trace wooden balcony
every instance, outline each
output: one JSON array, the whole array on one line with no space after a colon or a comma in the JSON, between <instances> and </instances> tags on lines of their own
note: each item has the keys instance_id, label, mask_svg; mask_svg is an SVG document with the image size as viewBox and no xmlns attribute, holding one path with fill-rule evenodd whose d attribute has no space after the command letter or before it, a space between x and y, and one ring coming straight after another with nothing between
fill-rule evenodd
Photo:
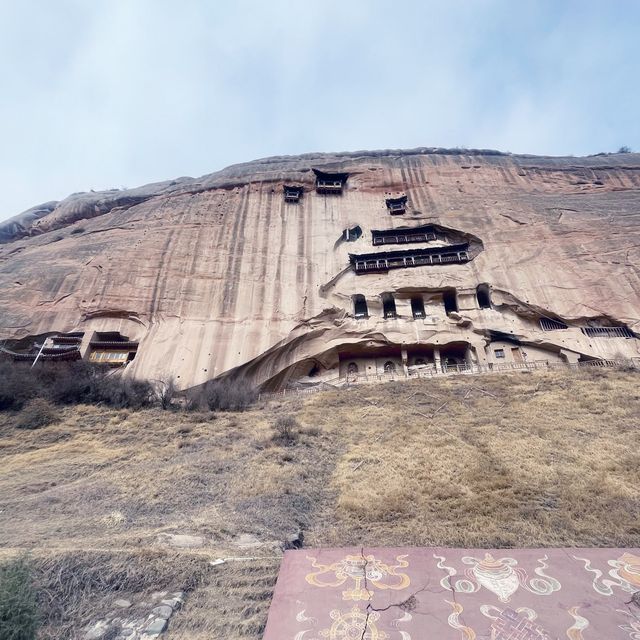
<instances>
[{"instance_id":1,"label":"wooden balcony","mask_svg":"<svg viewBox=\"0 0 640 640\"><path fill-rule=\"evenodd\" d=\"M383 272L393 269L448 264L464 263L470 261L467 244L431 249L419 249L411 251L399 251L374 254L350 255L350 259L356 274Z\"/></svg>"},{"instance_id":2,"label":"wooden balcony","mask_svg":"<svg viewBox=\"0 0 640 640\"><path fill-rule=\"evenodd\" d=\"M377 230L372 230L372 244L376 246L395 244L425 243L439 240L446 240L443 235L438 236L434 227L430 225L425 225L417 227L408 228Z\"/></svg>"}]
</instances>

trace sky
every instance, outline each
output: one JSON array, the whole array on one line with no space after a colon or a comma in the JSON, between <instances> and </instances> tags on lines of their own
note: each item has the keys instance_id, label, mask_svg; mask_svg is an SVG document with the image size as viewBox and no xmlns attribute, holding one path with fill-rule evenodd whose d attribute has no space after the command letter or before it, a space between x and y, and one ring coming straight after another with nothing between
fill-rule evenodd
<instances>
[{"instance_id":1,"label":"sky","mask_svg":"<svg viewBox=\"0 0 640 640\"><path fill-rule=\"evenodd\" d=\"M72 192L137 186L154 181L207 174L232 164L274 155L425 146L483 148L544 155L583 155L627 147L640 151L640 58L637 47L640 30L639 0L29 0L0 0L0 221L42 202L62 199Z\"/></svg>"}]
</instances>

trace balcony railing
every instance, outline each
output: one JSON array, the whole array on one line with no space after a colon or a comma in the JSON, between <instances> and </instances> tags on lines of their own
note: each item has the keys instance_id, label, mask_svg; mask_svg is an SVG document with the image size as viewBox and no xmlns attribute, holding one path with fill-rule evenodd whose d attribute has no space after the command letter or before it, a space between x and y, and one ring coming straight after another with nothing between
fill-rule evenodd
<instances>
[{"instance_id":1,"label":"balcony railing","mask_svg":"<svg viewBox=\"0 0 640 640\"><path fill-rule=\"evenodd\" d=\"M468 251L444 252L439 253L416 255L411 255L400 257L384 258L360 260L355 259L355 269L356 273L380 272L398 268L407 268L421 266L454 263L464 263L469 261Z\"/></svg>"},{"instance_id":2,"label":"balcony railing","mask_svg":"<svg viewBox=\"0 0 640 640\"><path fill-rule=\"evenodd\" d=\"M418 234L377 235L374 236L372 241L373 245L398 244L404 244L411 243L435 241L437 237L435 233L420 233Z\"/></svg>"},{"instance_id":3,"label":"balcony railing","mask_svg":"<svg viewBox=\"0 0 640 640\"><path fill-rule=\"evenodd\" d=\"M633 338L634 334L630 330L625 327L581 327L581 330L584 335L595 338Z\"/></svg>"},{"instance_id":4,"label":"balcony railing","mask_svg":"<svg viewBox=\"0 0 640 640\"><path fill-rule=\"evenodd\" d=\"M316 189L318 193L341 193L343 188L343 183L338 180L326 180L318 179L316 185Z\"/></svg>"},{"instance_id":5,"label":"balcony railing","mask_svg":"<svg viewBox=\"0 0 640 640\"><path fill-rule=\"evenodd\" d=\"M568 329L568 325L560 321L555 320L546 318L540 319L540 324L541 328L545 331L564 330Z\"/></svg>"}]
</instances>

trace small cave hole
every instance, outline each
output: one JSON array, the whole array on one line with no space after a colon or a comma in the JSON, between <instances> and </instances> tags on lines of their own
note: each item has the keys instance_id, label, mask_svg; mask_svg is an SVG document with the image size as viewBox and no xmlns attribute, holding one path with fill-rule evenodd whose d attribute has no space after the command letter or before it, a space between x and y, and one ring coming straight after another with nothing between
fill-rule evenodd
<instances>
[{"instance_id":1,"label":"small cave hole","mask_svg":"<svg viewBox=\"0 0 640 640\"><path fill-rule=\"evenodd\" d=\"M369 314L366 300L364 295L360 294L356 294L352 297L354 308L354 314L355 318L360 319L367 318Z\"/></svg>"},{"instance_id":2,"label":"small cave hole","mask_svg":"<svg viewBox=\"0 0 640 640\"><path fill-rule=\"evenodd\" d=\"M476 297L478 305L480 309L489 309L492 307L491 302L491 294L489 285L485 283L477 285L476 292Z\"/></svg>"},{"instance_id":3,"label":"small cave hole","mask_svg":"<svg viewBox=\"0 0 640 640\"><path fill-rule=\"evenodd\" d=\"M397 317L396 305L394 297L392 293L383 293L381 296L383 304L383 317L386 319L392 319Z\"/></svg>"},{"instance_id":4,"label":"small cave hole","mask_svg":"<svg viewBox=\"0 0 640 640\"><path fill-rule=\"evenodd\" d=\"M412 297L411 300L411 304L412 314L414 319L424 319L426 316L424 304L424 301L422 297Z\"/></svg>"},{"instance_id":5,"label":"small cave hole","mask_svg":"<svg viewBox=\"0 0 640 640\"><path fill-rule=\"evenodd\" d=\"M443 301L445 309L446 314L448 315L453 312L458 312L458 307L456 290L453 288L449 289L445 289L443 292Z\"/></svg>"},{"instance_id":6,"label":"small cave hole","mask_svg":"<svg viewBox=\"0 0 640 640\"><path fill-rule=\"evenodd\" d=\"M362 235L362 231L361 226L357 225L353 227L345 229L343 232L342 239L348 242L352 242L358 240Z\"/></svg>"}]
</instances>

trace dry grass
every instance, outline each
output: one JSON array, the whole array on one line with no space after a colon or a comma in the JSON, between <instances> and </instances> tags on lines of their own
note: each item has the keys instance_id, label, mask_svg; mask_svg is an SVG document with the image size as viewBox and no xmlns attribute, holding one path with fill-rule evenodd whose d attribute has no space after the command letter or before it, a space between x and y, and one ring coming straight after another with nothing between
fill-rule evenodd
<instances>
[{"instance_id":1,"label":"dry grass","mask_svg":"<svg viewBox=\"0 0 640 640\"><path fill-rule=\"evenodd\" d=\"M32 560L38 579L43 629L39 637L45 640L60 640L70 638L82 637L81 628L87 624L98 619L113 607L112 601L119 597L135 595L137 600L148 599L149 594L156 590L177 590L192 591L205 581L212 569L203 559L186 554L154 552L149 551L113 553L109 551L78 551L73 553L36 553ZM148 608L128 610L128 615L140 615L144 617L148 612Z\"/></svg>"},{"instance_id":2,"label":"dry grass","mask_svg":"<svg viewBox=\"0 0 640 640\"><path fill-rule=\"evenodd\" d=\"M381 545L430 545L484 547L533 546L640 546L640 456L638 375L630 372L582 372L561 372L465 377L372 386L271 403L243 414L177 414L155 410L133 412L86 406L63 409L60 422L37 431L16 431L14 415L0 413L0 546L13 552L27 548L38 554L75 554L80 550L108 550L112 555L148 552L167 553L158 541L158 533L188 533L206 537L204 548L182 554L204 563L213 557L259 555L274 559L222 565L207 575L171 626L168 639L259 638L278 564L277 544L286 536L302 528L308 546ZM272 430L279 416L292 416L300 426L295 441L283 446ZM252 534L267 546L247 549L238 545L240 534Z\"/></svg>"}]
</instances>

